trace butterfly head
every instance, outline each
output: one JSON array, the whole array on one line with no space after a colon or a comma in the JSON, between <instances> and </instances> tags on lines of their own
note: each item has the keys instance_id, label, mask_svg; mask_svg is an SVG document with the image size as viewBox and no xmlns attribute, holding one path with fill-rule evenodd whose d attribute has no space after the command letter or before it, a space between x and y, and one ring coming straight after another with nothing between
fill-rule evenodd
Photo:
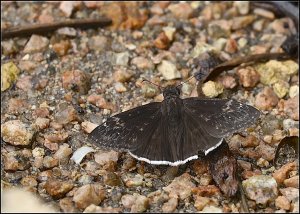
<instances>
[{"instance_id":1,"label":"butterfly head","mask_svg":"<svg viewBox=\"0 0 300 214\"><path fill-rule=\"evenodd\" d=\"M180 89L176 86L177 87L171 86L166 86L168 87L164 88L163 93L164 98L171 97L179 97L180 95Z\"/></svg>"}]
</instances>

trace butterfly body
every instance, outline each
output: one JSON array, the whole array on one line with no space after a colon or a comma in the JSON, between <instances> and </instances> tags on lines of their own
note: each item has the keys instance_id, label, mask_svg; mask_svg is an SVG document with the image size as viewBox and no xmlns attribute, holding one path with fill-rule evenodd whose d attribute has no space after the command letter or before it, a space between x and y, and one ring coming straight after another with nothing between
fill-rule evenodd
<instances>
[{"instance_id":1,"label":"butterfly body","mask_svg":"<svg viewBox=\"0 0 300 214\"><path fill-rule=\"evenodd\" d=\"M162 102L154 102L120 113L109 118L102 124L94 129L90 134L91 139L97 145L102 147L124 151L128 151L133 157L151 164L159 164L176 165L183 164L190 160L198 158L198 152L201 151L206 155L221 144L224 137L234 132L238 129L242 129L250 125L256 120L259 115L259 111L252 107L238 102L234 100L222 99L206 99L194 98L180 99L180 89L177 87L168 87L163 91L164 99Z\"/></svg>"}]
</instances>

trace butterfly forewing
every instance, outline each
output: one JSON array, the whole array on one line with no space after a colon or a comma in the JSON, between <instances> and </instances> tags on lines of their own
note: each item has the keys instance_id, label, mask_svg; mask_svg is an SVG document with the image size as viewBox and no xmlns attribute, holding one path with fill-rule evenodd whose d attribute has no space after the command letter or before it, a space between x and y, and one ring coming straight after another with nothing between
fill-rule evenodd
<instances>
[{"instance_id":1,"label":"butterfly forewing","mask_svg":"<svg viewBox=\"0 0 300 214\"><path fill-rule=\"evenodd\" d=\"M89 136L93 142L102 147L106 148L110 148L120 150L127 150L132 148L136 148L138 141L138 136L142 133L146 133L150 129L156 128L157 122L160 118L160 103L154 102L120 113L107 119L107 121L97 127L91 132Z\"/></svg>"},{"instance_id":2,"label":"butterfly forewing","mask_svg":"<svg viewBox=\"0 0 300 214\"><path fill-rule=\"evenodd\" d=\"M185 108L189 109L198 119L202 121L201 123L210 135L214 136L219 138L227 136L235 132L237 132L248 127L254 123L258 119L260 115L260 111L253 107L249 105L238 102L232 99L206 99L192 98L184 99L184 104Z\"/></svg>"}]
</instances>

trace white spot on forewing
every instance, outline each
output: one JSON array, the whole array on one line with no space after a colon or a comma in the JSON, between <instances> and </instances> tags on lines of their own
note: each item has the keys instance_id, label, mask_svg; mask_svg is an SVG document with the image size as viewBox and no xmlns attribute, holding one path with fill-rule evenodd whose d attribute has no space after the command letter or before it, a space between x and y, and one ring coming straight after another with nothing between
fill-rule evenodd
<instances>
[{"instance_id":1,"label":"white spot on forewing","mask_svg":"<svg viewBox=\"0 0 300 214\"><path fill-rule=\"evenodd\" d=\"M165 165L176 166L184 164L189 161L192 160L197 159L198 157L198 155L195 155L188 158L184 160L181 160L173 162L168 161L156 160L150 160L146 158L140 157L139 157L133 154L129 151L128 151L131 156L141 161L144 161L150 164L157 165Z\"/></svg>"}]
</instances>

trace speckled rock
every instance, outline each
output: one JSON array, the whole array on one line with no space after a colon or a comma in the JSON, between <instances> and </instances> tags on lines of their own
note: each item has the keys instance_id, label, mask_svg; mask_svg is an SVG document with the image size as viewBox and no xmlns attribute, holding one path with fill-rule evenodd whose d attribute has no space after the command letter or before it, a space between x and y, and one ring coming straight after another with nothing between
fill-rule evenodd
<instances>
[{"instance_id":1,"label":"speckled rock","mask_svg":"<svg viewBox=\"0 0 300 214\"><path fill-rule=\"evenodd\" d=\"M119 208L114 208L110 206L108 207L103 207L97 206L93 204L89 205L83 212L84 213L118 213L122 210Z\"/></svg>"},{"instance_id":2,"label":"speckled rock","mask_svg":"<svg viewBox=\"0 0 300 214\"><path fill-rule=\"evenodd\" d=\"M99 184L87 184L77 189L74 193L73 200L78 208L80 209L84 209L90 205L93 204L98 205L105 197L106 196L105 191L101 185Z\"/></svg>"},{"instance_id":3,"label":"speckled rock","mask_svg":"<svg viewBox=\"0 0 300 214\"><path fill-rule=\"evenodd\" d=\"M279 81L273 85L273 89L275 93L279 98L283 98L289 91L289 84L287 82L283 81Z\"/></svg>"},{"instance_id":4,"label":"speckled rock","mask_svg":"<svg viewBox=\"0 0 300 214\"><path fill-rule=\"evenodd\" d=\"M239 78L239 80L243 87L254 87L258 82L260 78L260 76L258 72L253 68L249 66L248 67L239 69L237 72L236 72Z\"/></svg>"},{"instance_id":5,"label":"speckled rock","mask_svg":"<svg viewBox=\"0 0 300 214\"><path fill-rule=\"evenodd\" d=\"M290 178L284 180L284 182L283 182L286 187L290 187L299 188L299 175L295 175L297 176L294 176Z\"/></svg>"},{"instance_id":6,"label":"speckled rock","mask_svg":"<svg viewBox=\"0 0 300 214\"><path fill-rule=\"evenodd\" d=\"M296 73L297 72L299 68L298 64L291 60L283 61L282 61L271 60L266 63L255 66L256 71L260 74L260 80L263 84L270 85L275 83L281 80L285 81L289 81L291 75Z\"/></svg>"},{"instance_id":7,"label":"speckled rock","mask_svg":"<svg viewBox=\"0 0 300 214\"><path fill-rule=\"evenodd\" d=\"M177 4L170 4L168 7L168 8L175 17L179 19L186 19L190 18L193 14L193 9L189 3L179 3Z\"/></svg>"},{"instance_id":8,"label":"speckled rock","mask_svg":"<svg viewBox=\"0 0 300 214\"><path fill-rule=\"evenodd\" d=\"M16 84L17 88L18 88L26 92L32 89L33 87L32 80L32 76L26 75L25 76L21 76L18 80Z\"/></svg>"},{"instance_id":9,"label":"speckled rock","mask_svg":"<svg viewBox=\"0 0 300 214\"><path fill-rule=\"evenodd\" d=\"M100 95L92 94L87 97L87 100L88 102L93 104L100 108L105 109L115 110L113 109L115 108L114 105L112 103L107 101L104 97Z\"/></svg>"},{"instance_id":10,"label":"speckled rock","mask_svg":"<svg viewBox=\"0 0 300 214\"><path fill-rule=\"evenodd\" d=\"M201 211L199 212L204 213L223 213L223 210L221 208L214 206L210 205L210 206L203 207L205 208Z\"/></svg>"},{"instance_id":11,"label":"speckled rock","mask_svg":"<svg viewBox=\"0 0 300 214\"><path fill-rule=\"evenodd\" d=\"M92 50L103 51L107 50L110 45L110 43L107 37L98 35L91 37L88 42L89 48Z\"/></svg>"},{"instance_id":12,"label":"speckled rock","mask_svg":"<svg viewBox=\"0 0 300 214\"><path fill-rule=\"evenodd\" d=\"M127 89L124 85L124 84L120 82L116 82L114 85L115 90L119 93L126 92L127 90Z\"/></svg>"},{"instance_id":13,"label":"speckled rock","mask_svg":"<svg viewBox=\"0 0 300 214\"><path fill-rule=\"evenodd\" d=\"M252 15L245 15L247 16L234 17L232 20L232 29L235 30L236 30L247 27L249 25L255 20L255 17Z\"/></svg>"},{"instance_id":14,"label":"speckled rock","mask_svg":"<svg viewBox=\"0 0 300 214\"><path fill-rule=\"evenodd\" d=\"M9 62L2 65L1 66L1 91L4 91L8 89L11 85L11 84L15 82L18 77L19 73L20 73L20 69L12 62Z\"/></svg>"},{"instance_id":15,"label":"speckled rock","mask_svg":"<svg viewBox=\"0 0 300 214\"><path fill-rule=\"evenodd\" d=\"M135 65L138 67L136 68L143 69L152 69L150 70L154 69L154 65L152 61L144 57L140 56L139 56L137 57L136 57L131 60L131 64Z\"/></svg>"},{"instance_id":16,"label":"speckled rock","mask_svg":"<svg viewBox=\"0 0 300 214\"><path fill-rule=\"evenodd\" d=\"M245 15L249 13L250 7L250 2L248 1L236 1L235 0L234 5L238 10L238 11L241 15Z\"/></svg>"},{"instance_id":17,"label":"speckled rock","mask_svg":"<svg viewBox=\"0 0 300 214\"><path fill-rule=\"evenodd\" d=\"M194 205L197 210L199 211L203 210L203 208L207 206L210 202L211 201L209 197L204 197L196 195L195 197L195 201Z\"/></svg>"},{"instance_id":18,"label":"speckled rock","mask_svg":"<svg viewBox=\"0 0 300 214\"><path fill-rule=\"evenodd\" d=\"M35 124L40 130L48 128L50 123L50 119L46 118L44 118L38 117L35 122Z\"/></svg>"},{"instance_id":19,"label":"speckled rock","mask_svg":"<svg viewBox=\"0 0 300 214\"><path fill-rule=\"evenodd\" d=\"M26 151L28 150L25 150L21 151L12 151L8 153L3 155L3 158L4 170L8 171L12 171L23 170L28 169L31 165L29 159L31 156L31 152Z\"/></svg>"},{"instance_id":20,"label":"speckled rock","mask_svg":"<svg viewBox=\"0 0 300 214\"><path fill-rule=\"evenodd\" d=\"M122 69L120 69L116 70L113 74L113 77L116 82L122 82L122 83L127 81L131 79L130 78L134 75L133 74L131 71Z\"/></svg>"},{"instance_id":21,"label":"speckled rock","mask_svg":"<svg viewBox=\"0 0 300 214\"><path fill-rule=\"evenodd\" d=\"M181 78L181 73L177 70L176 65L175 65L171 62L166 60L162 60L161 64L159 64L157 68L160 73L162 74L164 79L166 80L170 80L174 79Z\"/></svg>"},{"instance_id":22,"label":"speckled rock","mask_svg":"<svg viewBox=\"0 0 300 214\"><path fill-rule=\"evenodd\" d=\"M261 110L270 110L275 106L277 105L278 101L279 101L277 96L272 89L272 88L269 87L265 87L262 91L257 94L255 98L255 106Z\"/></svg>"},{"instance_id":23,"label":"speckled rock","mask_svg":"<svg viewBox=\"0 0 300 214\"><path fill-rule=\"evenodd\" d=\"M36 35L32 35L26 45L23 51L25 53L32 53L41 52L45 50L48 47L49 41L46 37L44 37Z\"/></svg>"},{"instance_id":24,"label":"speckled rock","mask_svg":"<svg viewBox=\"0 0 300 214\"><path fill-rule=\"evenodd\" d=\"M142 186L144 182L144 177L142 175L138 174L137 174L133 177L129 174L130 175L126 178L125 183L127 187L133 187Z\"/></svg>"},{"instance_id":25,"label":"speckled rock","mask_svg":"<svg viewBox=\"0 0 300 214\"><path fill-rule=\"evenodd\" d=\"M298 85L295 85L291 86L289 90L289 94L290 98L292 98L298 95L299 95L299 86Z\"/></svg>"},{"instance_id":26,"label":"speckled rock","mask_svg":"<svg viewBox=\"0 0 300 214\"><path fill-rule=\"evenodd\" d=\"M214 185L208 185L202 186L200 185L192 189L193 194L199 195L200 196L209 197L213 196L220 195L220 189Z\"/></svg>"},{"instance_id":27,"label":"speckled rock","mask_svg":"<svg viewBox=\"0 0 300 214\"><path fill-rule=\"evenodd\" d=\"M247 196L249 198L256 201L256 203L261 204L265 204L275 199L278 193L276 180L270 176L262 175L256 175L258 176L253 176L250 178L242 182L242 185Z\"/></svg>"},{"instance_id":28,"label":"speckled rock","mask_svg":"<svg viewBox=\"0 0 300 214\"><path fill-rule=\"evenodd\" d=\"M141 90L142 88L142 92L146 98L152 98L156 96L159 92L158 88L154 85L150 84L143 84Z\"/></svg>"},{"instance_id":29,"label":"speckled rock","mask_svg":"<svg viewBox=\"0 0 300 214\"><path fill-rule=\"evenodd\" d=\"M149 205L149 199L146 197L142 195L140 195L136 193L135 193L132 195L127 194L122 196L121 201L124 207L127 208L131 209L131 212L142 212L146 211Z\"/></svg>"},{"instance_id":30,"label":"speckled rock","mask_svg":"<svg viewBox=\"0 0 300 214\"><path fill-rule=\"evenodd\" d=\"M171 197L167 202L163 204L162 209L162 210L164 213L168 212L166 213L171 213L175 211L178 204L178 198L176 197Z\"/></svg>"},{"instance_id":31,"label":"speckled rock","mask_svg":"<svg viewBox=\"0 0 300 214\"><path fill-rule=\"evenodd\" d=\"M99 125L89 122L90 121L85 121L81 123L81 126L84 132L89 133L90 133Z\"/></svg>"},{"instance_id":32,"label":"speckled rock","mask_svg":"<svg viewBox=\"0 0 300 214\"><path fill-rule=\"evenodd\" d=\"M284 196L278 196L275 201L275 204L277 208L285 210L289 210L290 208L290 203L288 199Z\"/></svg>"},{"instance_id":33,"label":"speckled rock","mask_svg":"<svg viewBox=\"0 0 300 214\"><path fill-rule=\"evenodd\" d=\"M59 202L59 205L62 211L66 213L72 213L79 212L79 211L75 206L74 202L73 202L71 197L64 197L66 198L62 198Z\"/></svg>"},{"instance_id":34,"label":"speckled rock","mask_svg":"<svg viewBox=\"0 0 300 214\"><path fill-rule=\"evenodd\" d=\"M291 187L286 187L288 188L283 188L279 189L280 193L284 196L291 202L297 202L295 201L299 200L299 189Z\"/></svg>"},{"instance_id":35,"label":"speckled rock","mask_svg":"<svg viewBox=\"0 0 300 214\"><path fill-rule=\"evenodd\" d=\"M71 42L68 40L63 40L57 43L53 44L53 49L59 56L63 56L67 54L69 49L72 47Z\"/></svg>"},{"instance_id":36,"label":"speckled rock","mask_svg":"<svg viewBox=\"0 0 300 214\"><path fill-rule=\"evenodd\" d=\"M52 197L56 199L61 198L72 189L74 185L69 181L63 181L56 179L52 178L47 180L45 185L44 187L48 194L52 196Z\"/></svg>"},{"instance_id":37,"label":"speckled rock","mask_svg":"<svg viewBox=\"0 0 300 214\"><path fill-rule=\"evenodd\" d=\"M65 71L62 75L62 84L65 89L70 90L77 92L78 92L81 94L85 94L89 91L91 83L90 80L90 76L88 73L78 70L73 70L69 71Z\"/></svg>"},{"instance_id":38,"label":"speckled rock","mask_svg":"<svg viewBox=\"0 0 300 214\"><path fill-rule=\"evenodd\" d=\"M58 160L50 156L45 156L43 160L43 166L48 169L48 168L52 168L56 166L58 166Z\"/></svg>"},{"instance_id":39,"label":"speckled rock","mask_svg":"<svg viewBox=\"0 0 300 214\"><path fill-rule=\"evenodd\" d=\"M13 39L10 39L6 41L1 41L1 45L3 53L6 56L10 56L8 55L13 54L17 52L18 50L18 48L16 44Z\"/></svg>"},{"instance_id":40,"label":"speckled rock","mask_svg":"<svg viewBox=\"0 0 300 214\"><path fill-rule=\"evenodd\" d=\"M104 175L103 180L104 184L111 186L119 186L123 183L122 182L120 178L119 175L115 174L117 173L112 172L108 172Z\"/></svg>"},{"instance_id":41,"label":"speckled rock","mask_svg":"<svg viewBox=\"0 0 300 214\"><path fill-rule=\"evenodd\" d=\"M203 90L204 95L210 98L217 97L218 95L223 93L223 85L217 82L209 81L205 83L204 83L202 87L202 92Z\"/></svg>"},{"instance_id":42,"label":"speckled rock","mask_svg":"<svg viewBox=\"0 0 300 214\"><path fill-rule=\"evenodd\" d=\"M272 161L274 159L275 155L275 148L263 142L259 142L259 144L255 149L255 153L259 155L259 157L263 157L262 158L267 160L268 161Z\"/></svg>"},{"instance_id":43,"label":"speckled rock","mask_svg":"<svg viewBox=\"0 0 300 214\"><path fill-rule=\"evenodd\" d=\"M291 119L299 121L299 95L296 96L285 101L284 102L284 111Z\"/></svg>"},{"instance_id":44,"label":"speckled rock","mask_svg":"<svg viewBox=\"0 0 300 214\"><path fill-rule=\"evenodd\" d=\"M33 138L35 131L35 130L28 125L24 123L23 123L19 120L11 120L6 122L1 125L1 135L4 141L16 146L19 145L28 145L32 143Z\"/></svg>"},{"instance_id":45,"label":"speckled rock","mask_svg":"<svg viewBox=\"0 0 300 214\"><path fill-rule=\"evenodd\" d=\"M17 98L11 98L8 103L8 109L7 111L12 114L16 114L24 112L29 108L29 105L26 100Z\"/></svg>"},{"instance_id":46,"label":"speckled rock","mask_svg":"<svg viewBox=\"0 0 300 214\"><path fill-rule=\"evenodd\" d=\"M236 87L237 86L237 82L235 78L233 76L227 75L223 75L225 76L221 76L217 78L217 82L218 82L222 84L224 88L228 89L232 89Z\"/></svg>"},{"instance_id":47,"label":"speckled rock","mask_svg":"<svg viewBox=\"0 0 300 214\"><path fill-rule=\"evenodd\" d=\"M95 161L99 164L102 165L104 165L111 161L116 162L117 162L119 157L119 153L115 151L111 150L112 151L100 151L94 154Z\"/></svg>"},{"instance_id":48,"label":"speckled rock","mask_svg":"<svg viewBox=\"0 0 300 214\"><path fill-rule=\"evenodd\" d=\"M60 145L58 150L57 150L53 156L54 158L58 160L60 164L66 164L69 160L70 156L72 152L72 150L69 146L69 145L65 143L61 145Z\"/></svg>"},{"instance_id":49,"label":"speckled rock","mask_svg":"<svg viewBox=\"0 0 300 214\"><path fill-rule=\"evenodd\" d=\"M179 198L183 200L191 195L192 188L196 187L195 186L195 184L191 182L191 178L189 174L185 173L180 176L175 178L172 182L171 184L166 187L165 187L162 189L170 194L168 195L175 195L179 196Z\"/></svg>"},{"instance_id":50,"label":"speckled rock","mask_svg":"<svg viewBox=\"0 0 300 214\"><path fill-rule=\"evenodd\" d=\"M122 52L120 53L115 53L115 64L118 65L123 66L127 66L129 61L129 53L127 52Z\"/></svg>"},{"instance_id":51,"label":"speckled rock","mask_svg":"<svg viewBox=\"0 0 300 214\"><path fill-rule=\"evenodd\" d=\"M297 166L296 162L290 162L292 163L288 163L283 166L279 169L274 172L273 175L274 179L276 180L278 184L282 184L287 177L288 172L293 171L291 170L296 170L296 164Z\"/></svg>"},{"instance_id":52,"label":"speckled rock","mask_svg":"<svg viewBox=\"0 0 300 214\"><path fill-rule=\"evenodd\" d=\"M69 105L65 103L60 105L59 106L59 107L55 115L54 114L56 122L62 125L64 125L70 123L70 122L78 120L78 114L74 107L71 105Z\"/></svg>"},{"instance_id":53,"label":"speckled rock","mask_svg":"<svg viewBox=\"0 0 300 214\"><path fill-rule=\"evenodd\" d=\"M159 49L166 49L168 48L170 44L170 40L169 39L165 33L166 32L161 32L153 42L154 46L158 48Z\"/></svg>"}]
</instances>

